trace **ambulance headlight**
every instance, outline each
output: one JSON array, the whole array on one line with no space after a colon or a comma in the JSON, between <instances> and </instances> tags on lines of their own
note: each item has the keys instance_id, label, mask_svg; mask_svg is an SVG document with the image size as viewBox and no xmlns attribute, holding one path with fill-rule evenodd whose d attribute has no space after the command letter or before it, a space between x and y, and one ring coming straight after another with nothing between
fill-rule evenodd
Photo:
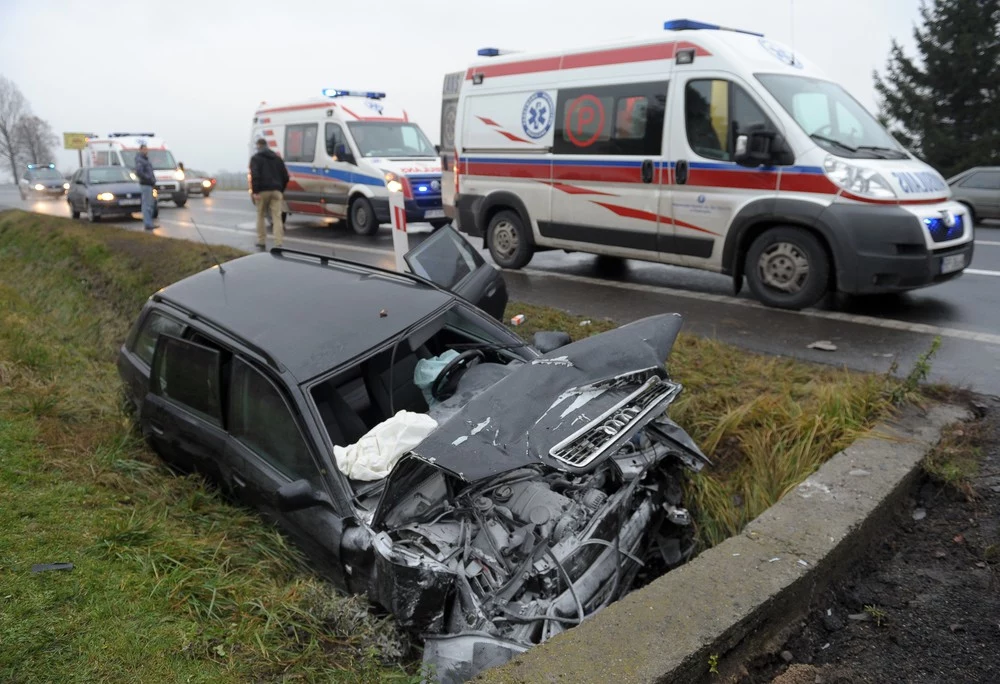
<instances>
[{"instance_id":1,"label":"ambulance headlight","mask_svg":"<svg viewBox=\"0 0 1000 684\"><path fill-rule=\"evenodd\" d=\"M404 189L402 183L397 175L392 172L385 172L384 175L386 186L389 192L400 192Z\"/></svg>"},{"instance_id":2,"label":"ambulance headlight","mask_svg":"<svg viewBox=\"0 0 1000 684\"><path fill-rule=\"evenodd\" d=\"M182 181L185 179L185 175L183 171L179 170L176 170L173 175L174 179L178 181Z\"/></svg>"},{"instance_id":3,"label":"ambulance headlight","mask_svg":"<svg viewBox=\"0 0 1000 684\"><path fill-rule=\"evenodd\" d=\"M853 165L832 156L827 156L824 162L824 169L827 177L839 187L847 191L860 196L878 199L894 199L897 195L885 178L874 169Z\"/></svg>"}]
</instances>

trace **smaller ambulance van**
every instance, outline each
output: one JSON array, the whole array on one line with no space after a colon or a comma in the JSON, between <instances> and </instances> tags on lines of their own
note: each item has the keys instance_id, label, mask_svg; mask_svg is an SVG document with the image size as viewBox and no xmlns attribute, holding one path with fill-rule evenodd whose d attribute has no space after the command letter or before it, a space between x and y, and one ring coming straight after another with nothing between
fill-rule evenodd
<instances>
[{"instance_id":1,"label":"smaller ambulance van","mask_svg":"<svg viewBox=\"0 0 1000 684\"><path fill-rule=\"evenodd\" d=\"M119 132L109 134L104 138L89 138L83 154L84 167L109 166L122 166L134 170L136 157L142 144L147 145L149 159L154 170L158 202L172 201L179 207L183 207L188 199L184 173L175 158L162 139L158 138L152 133L137 133Z\"/></svg>"},{"instance_id":2,"label":"smaller ambulance van","mask_svg":"<svg viewBox=\"0 0 1000 684\"><path fill-rule=\"evenodd\" d=\"M403 192L408 222L429 222L435 229L449 223L441 203L441 169L436 150L418 125L410 120L406 110L383 103L384 93L377 92L324 89L322 98L279 106L262 103L254 115L249 144L250 156L256 151L256 140L263 138L285 162L291 179L285 193L286 212L345 219L357 234L373 235L381 224L390 223L389 192Z\"/></svg>"},{"instance_id":3,"label":"smaller ambulance van","mask_svg":"<svg viewBox=\"0 0 1000 684\"><path fill-rule=\"evenodd\" d=\"M737 293L745 280L760 302L793 310L816 304L827 292L868 293L906 291L959 277L973 257L973 221L967 208L952 199L948 185L936 171L904 149L861 104L802 55L760 34L687 20L667 21L661 35L571 51L505 55L492 48L479 51L484 58L466 70L457 103L453 151L454 179L449 197L461 231L482 239L499 266L516 269L527 264L534 251L556 248L685 266L730 274Z\"/></svg>"}]
</instances>

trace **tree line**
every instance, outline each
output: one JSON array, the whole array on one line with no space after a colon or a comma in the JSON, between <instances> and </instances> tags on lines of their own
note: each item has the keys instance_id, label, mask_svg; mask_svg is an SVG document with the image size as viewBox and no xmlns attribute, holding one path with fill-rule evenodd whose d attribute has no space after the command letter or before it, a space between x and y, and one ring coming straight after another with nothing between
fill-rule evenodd
<instances>
[{"instance_id":1,"label":"tree line","mask_svg":"<svg viewBox=\"0 0 1000 684\"><path fill-rule=\"evenodd\" d=\"M26 164L46 164L55 162L55 150L59 140L47 121L33 114L27 100L14 82L0 75L0 159L6 160L16 184L20 177L20 171Z\"/></svg>"}]
</instances>

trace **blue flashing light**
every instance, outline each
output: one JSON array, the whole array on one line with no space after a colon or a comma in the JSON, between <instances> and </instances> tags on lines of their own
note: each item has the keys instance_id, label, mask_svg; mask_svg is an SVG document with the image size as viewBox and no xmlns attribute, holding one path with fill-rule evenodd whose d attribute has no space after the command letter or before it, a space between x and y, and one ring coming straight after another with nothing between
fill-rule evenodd
<instances>
[{"instance_id":1,"label":"blue flashing light","mask_svg":"<svg viewBox=\"0 0 1000 684\"><path fill-rule=\"evenodd\" d=\"M687 19L677 19L664 22L664 30L676 31L689 30L718 30L742 33L759 37L763 37L764 34L735 28L724 27L719 25Z\"/></svg>"},{"instance_id":2,"label":"blue flashing light","mask_svg":"<svg viewBox=\"0 0 1000 684\"><path fill-rule=\"evenodd\" d=\"M497 48L492 48L488 47L486 48L482 48L477 51L478 56L488 57L492 57L500 55L500 50Z\"/></svg>"},{"instance_id":3,"label":"blue flashing light","mask_svg":"<svg viewBox=\"0 0 1000 684\"><path fill-rule=\"evenodd\" d=\"M943 242L961 238L964 234L964 216L955 213L951 227L948 225L948 221L942 217L924 218L923 223L927 228L934 242Z\"/></svg>"},{"instance_id":4,"label":"blue flashing light","mask_svg":"<svg viewBox=\"0 0 1000 684\"><path fill-rule=\"evenodd\" d=\"M363 97L369 99L382 99L386 97L385 92L367 91L356 91L328 88L321 90L324 97L332 98L349 96L358 97Z\"/></svg>"},{"instance_id":5,"label":"blue flashing light","mask_svg":"<svg viewBox=\"0 0 1000 684\"><path fill-rule=\"evenodd\" d=\"M420 192L427 192L428 190L428 186L424 185L420 185L422 186L418 186L417 190Z\"/></svg>"},{"instance_id":6,"label":"blue flashing light","mask_svg":"<svg viewBox=\"0 0 1000 684\"><path fill-rule=\"evenodd\" d=\"M54 169L57 167L52 163L47 164L28 164L27 167L28 169L45 168L49 168Z\"/></svg>"}]
</instances>

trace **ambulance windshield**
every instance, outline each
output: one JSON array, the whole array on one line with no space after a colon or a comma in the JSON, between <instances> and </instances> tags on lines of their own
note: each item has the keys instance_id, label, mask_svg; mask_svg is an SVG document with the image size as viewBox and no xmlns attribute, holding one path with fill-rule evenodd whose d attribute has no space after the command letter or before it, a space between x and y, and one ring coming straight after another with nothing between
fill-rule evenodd
<instances>
[{"instance_id":1,"label":"ambulance windshield","mask_svg":"<svg viewBox=\"0 0 1000 684\"><path fill-rule=\"evenodd\" d=\"M417 124L376 121L367 122L349 122L348 126L356 144L363 157L436 157L436 151Z\"/></svg>"},{"instance_id":2,"label":"ambulance windshield","mask_svg":"<svg viewBox=\"0 0 1000 684\"><path fill-rule=\"evenodd\" d=\"M173 170L177 168L176 162L172 154L169 150L161 149L151 149L146 153L154 170ZM135 169L135 160L139 150L122 150L121 153L125 167Z\"/></svg>"},{"instance_id":3,"label":"ambulance windshield","mask_svg":"<svg viewBox=\"0 0 1000 684\"><path fill-rule=\"evenodd\" d=\"M807 77L771 74L757 74L757 78L816 144L831 153L840 157L878 159L905 159L909 156L872 115L837 84Z\"/></svg>"}]
</instances>

